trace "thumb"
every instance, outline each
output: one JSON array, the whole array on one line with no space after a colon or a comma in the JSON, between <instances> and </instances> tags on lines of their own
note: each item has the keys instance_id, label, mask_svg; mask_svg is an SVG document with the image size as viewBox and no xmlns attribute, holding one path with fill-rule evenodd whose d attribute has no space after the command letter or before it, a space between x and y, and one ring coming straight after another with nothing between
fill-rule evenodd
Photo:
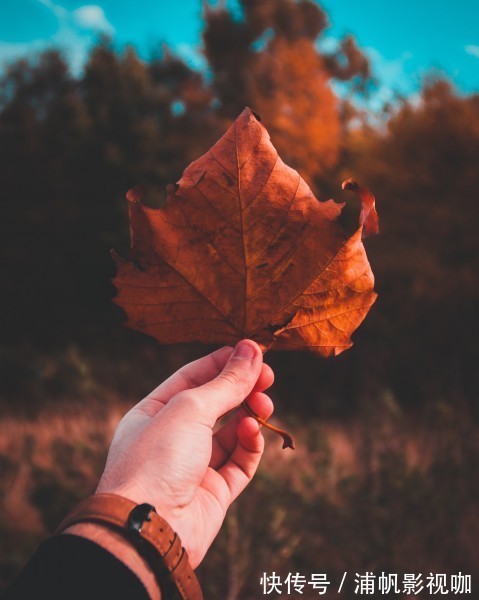
<instances>
[{"instance_id":1,"label":"thumb","mask_svg":"<svg viewBox=\"0 0 479 600\"><path fill-rule=\"evenodd\" d=\"M196 388L194 392L198 397L202 405L209 409L213 425L217 419L239 405L250 393L253 389L261 372L263 357L262 352L257 343L251 340L243 340L238 343L223 369L213 380Z\"/></svg>"}]
</instances>

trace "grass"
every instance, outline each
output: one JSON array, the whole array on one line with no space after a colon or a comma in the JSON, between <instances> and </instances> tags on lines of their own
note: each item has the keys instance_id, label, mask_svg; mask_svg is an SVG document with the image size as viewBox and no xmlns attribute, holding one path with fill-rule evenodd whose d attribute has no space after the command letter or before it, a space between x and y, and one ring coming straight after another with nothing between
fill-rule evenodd
<instances>
[{"instance_id":1,"label":"grass","mask_svg":"<svg viewBox=\"0 0 479 600\"><path fill-rule=\"evenodd\" d=\"M199 572L206 597L248 600L260 595L259 580L263 572L275 571L285 577L288 572L312 573L325 572L337 579L343 571L472 573L477 575L479 522L477 507L479 503L477 425L449 407L438 406L421 421L390 407L388 402L377 402L375 411L364 410L350 421L288 421L288 428L296 435L297 451L281 450L280 440L267 432L267 449L258 477L234 507ZM107 448L116 424L126 409L125 403L109 402L102 406L94 402L81 405L50 407L31 420L10 414L0 422L0 490L2 505L0 524L0 577L2 586L15 576L39 542L52 531L75 502L93 491L105 461ZM343 597L354 597L353 589L345 589Z\"/></svg>"}]
</instances>

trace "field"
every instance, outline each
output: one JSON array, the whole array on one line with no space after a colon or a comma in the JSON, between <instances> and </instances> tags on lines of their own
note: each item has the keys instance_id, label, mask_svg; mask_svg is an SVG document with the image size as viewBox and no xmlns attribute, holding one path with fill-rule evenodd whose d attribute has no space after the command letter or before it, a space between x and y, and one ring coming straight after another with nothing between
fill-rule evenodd
<instances>
[{"instance_id":1,"label":"field","mask_svg":"<svg viewBox=\"0 0 479 600\"><path fill-rule=\"evenodd\" d=\"M390 394L385 392L346 420L328 416L300 419L288 406L295 398L276 398L279 423L295 434L297 450L282 450L278 438L266 431L267 448L259 473L246 493L234 504L224 528L198 573L207 598L257 599L261 591L260 580L264 573L277 573L284 579L290 573L327 573L331 584L329 597L333 597L345 570L350 574L342 593L354 598L354 573L422 573L424 578L431 573L465 573L477 578L479 557L476 541L479 532L477 462L478 426L462 412L440 403L414 415L401 409ZM93 396L48 406L31 419L14 413L4 417L0 425L0 445L2 514L0 524L2 547L0 560L3 585L17 573L40 541L53 530L74 503L93 491L105 461L108 445L118 420L134 401L106 395L103 389L101 398Z\"/></svg>"}]
</instances>

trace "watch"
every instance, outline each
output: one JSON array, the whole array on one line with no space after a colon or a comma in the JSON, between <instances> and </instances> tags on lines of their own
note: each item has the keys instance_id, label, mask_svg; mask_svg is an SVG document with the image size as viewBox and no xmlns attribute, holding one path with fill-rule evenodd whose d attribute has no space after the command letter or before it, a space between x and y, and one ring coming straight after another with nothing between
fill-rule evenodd
<instances>
[{"instance_id":1,"label":"watch","mask_svg":"<svg viewBox=\"0 0 479 600\"><path fill-rule=\"evenodd\" d=\"M139 504L116 494L94 494L81 501L65 518L56 530L57 535L74 524L85 522L95 522L113 529L126 537L151 567L157 578L163 598L168 599L174 597L174 589L178 592L180 598L184 600L202 600L203 596L199 582L188 560L187 552L182 546L180 539L165 520L156 512L155 507L147 503Z\"/></svg>"}]
</instances>

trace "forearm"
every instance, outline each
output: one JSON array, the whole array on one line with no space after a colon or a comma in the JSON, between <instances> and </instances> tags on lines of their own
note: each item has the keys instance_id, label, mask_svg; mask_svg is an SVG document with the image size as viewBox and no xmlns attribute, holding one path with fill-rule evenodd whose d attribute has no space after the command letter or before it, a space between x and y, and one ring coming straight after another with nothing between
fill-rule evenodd
<instances>
[{"instance_id":1,"label":"forearm","mask_svg":"<svg viewBox=\"0 0 479 600\"><path fill-rule=\"evenodd\" d=\"M200 600L202 596L201 587L190 565L187 552L184 548L178 535L164 519L157 513L152 505L145 503L137 504L126 497L111 493L98 493L85 498L66 516L56 530L69 533L56 538L73 539L95 548L116 565L118 570L129 574L142 589L141 597L147 600L160 598L159 586L162 598L171 597L178 593L184 598ZM89 527L72 529L73 525L89 524ZM101 580L101 569L96 569ZM158 583L153 579L153 575L157 577Z\"/></svg>"},{"instance_id":2,"label":"forearm","mask_svg":"<svg viewBox=\"0 0 479 600\"><path fill-rule=\"evenodd\" d=\"M161 592L155 575L148 564L126 539L119 533L101 525L93 523L81 523L71 526L63 533L76 535L90 540L99 545L112 554L126 565L140 580L145 587L151 599L152 600L161 600Z\"/></svg>"},{"instance_id":3,"label":"forearm","mask_svg":"<svg viewBox=\"0 0 479 600\"><path fill-rule=\"evenodd\" d=\"M114 598L118 600L151 600L144 583L134 571L103 546L89 538L71 534L51 536L41 544L18 576L2 594L2 600L35 600L39 598L47 598L51 600L78 600L106 598Z\"/></svg>"}]
</instances>

